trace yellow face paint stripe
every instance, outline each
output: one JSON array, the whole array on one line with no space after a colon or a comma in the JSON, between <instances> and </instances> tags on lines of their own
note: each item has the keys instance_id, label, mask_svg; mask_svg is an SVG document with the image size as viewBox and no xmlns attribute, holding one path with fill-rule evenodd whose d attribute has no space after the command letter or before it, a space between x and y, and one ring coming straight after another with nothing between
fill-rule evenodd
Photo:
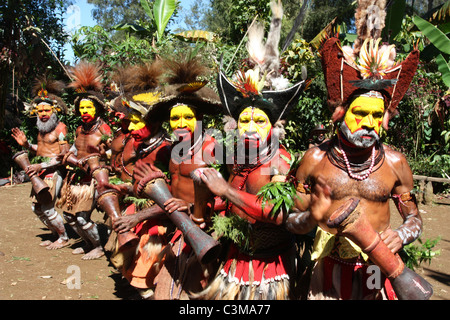
<instances>
[{"instance_id":1,"label":"yellow face paint stripe","mask_svg":"<svg viewBox=\"0 0 450 320\"><path fill-rule=\"evenodd\" d=\"M368 97L360 96L355 99L351 104L349 108L346 113L344 120L351 133L355 133L356 131L360 130L364 127L372 128L379 134L382 122L384 111L384 103L383 99L378 98L374 97Z\"/></svg>"},{"instance_id":2,"label":"yellow face paint stripe","mask_svg":"<svg viewBox=\"0 0 450 320\"><path fill-rule=\"evenodd\" d=\"M269 118L265 112L259 108L247 107L241 113L239 117L238 126L239 131L240 135L242 135L247 132L251 132L256 131L260 136L263 141L267 138L272 127ZM263 123L260 123L259 119L263 119Z\"/></svg>"},{"instance_id":3,"label":"yellow face paint stripe","mask_svg":"<svg viewBox=\"0 0 450 320\"><path fill-rule=\"evenodd\" d=\"M197 119L195 113L193 109L187 105L179 104L181 105L177 105L171 109L170 114L169 123L172 130L182 129L183 128L188 128L192 132L196 131L197 125Z\"/></svg>"},{"instance_id":4,"label":"yellow face paint stripe","mask_svg":"<svg viewBox=\"0 0 450 320\"><path fill-rule=\"evenodd\" d=\"M137 115L132 113L127 117L130 121L128 128L129 131L134 131L139 130L145 127L146 123L145 122L141 117Z\"/></svg>"}]
</instances>

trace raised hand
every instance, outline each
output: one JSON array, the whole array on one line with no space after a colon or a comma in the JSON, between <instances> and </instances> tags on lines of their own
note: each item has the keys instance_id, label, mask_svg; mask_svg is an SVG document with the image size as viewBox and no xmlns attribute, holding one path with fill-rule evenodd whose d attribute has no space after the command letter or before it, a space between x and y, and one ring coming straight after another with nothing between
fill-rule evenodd
<instances>
[{"instance_id":1,"label":"raised hand","mask_svg":"<svg viewBox=\"0 0 450 320\"><path fill-rule=\"evenodd\" d=\"M12 132L11 136L17 141L17 143L23 147L28 148L29 144L25 134L24 133L24 132L17 128L12 128Z\"/></svg>"},{"instance_id":2,"label":"raised hand","mask_svg":"<svg viewBox=\"0 0 450 320\"><path fill-rule=\"evenodd\" d=\"M311 214L314 220L319 221L323 220L331 205L331 189L322 176L319 176L316 181L316 183L312 191L311 198L311 203L310 208Z\"/></svg>"}]
</instances>

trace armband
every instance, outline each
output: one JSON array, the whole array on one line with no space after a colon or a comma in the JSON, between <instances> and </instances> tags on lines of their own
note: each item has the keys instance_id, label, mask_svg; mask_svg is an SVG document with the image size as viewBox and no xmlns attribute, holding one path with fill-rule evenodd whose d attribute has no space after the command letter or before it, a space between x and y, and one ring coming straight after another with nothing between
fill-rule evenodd
<instances>
[{"instance_id":1,"label":"armband","mask_svg":"<svg viewBox=\"0 0 450 320\"><path fill-rule=\"evenodd\" d=\"M298 183L297 188L296 186L296 191L300 193L306 194L310 194L311 193L310 188L308 185L302 183Z\"/></svg>"},{"instance_id":2,"label":"armband","mask_svg":"<svg viewBox=\"0 0 450 320\"><path fill-rule=\"evenodd\" d=\"M407 204L405 203L412 201L417 207L417 201L415 196L416 195L410 192L405 192L407 193L399 194L393 194L392 197L400 213L403 215L403 210L402 210L400 205L407 206Z\"/></svg>"}]
</instances>

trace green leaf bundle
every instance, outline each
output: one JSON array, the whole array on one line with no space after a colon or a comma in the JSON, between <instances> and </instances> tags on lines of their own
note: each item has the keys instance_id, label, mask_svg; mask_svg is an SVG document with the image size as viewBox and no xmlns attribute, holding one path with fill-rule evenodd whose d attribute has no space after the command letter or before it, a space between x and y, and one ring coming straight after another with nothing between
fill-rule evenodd
<instances>
[{"instance_id":1,"label":"green leaf bundle","mask_svg":"<svg viewBox=\"0 0 450 320\"><path fill-rule=\"evenodd\" d=\"M291 210L295 203L295 199L298 197L296 193L296 189L293 183L289 182L271 182L264 186L263 186L257 194L257 199L261 201L262 209L263 211L266 204L266 202L273 205L270 216L273 218L277 216L281 210L287 213Z\"/></svg>"},{"instance_id":2,"label":"green leaf bundle","mask_svg":"<svg viewBox=\"0 0 450 320\"><path fill-rule=\"evenodd\" d=\"M233 214L229 216L214 215L212 218L212 226L210 231L214 231L218 237L222 237L226 238L230 240L244 250L247 251L249 250L251 242L251 224L246 220L236 215Z\"/></svg>"}]
</instances>

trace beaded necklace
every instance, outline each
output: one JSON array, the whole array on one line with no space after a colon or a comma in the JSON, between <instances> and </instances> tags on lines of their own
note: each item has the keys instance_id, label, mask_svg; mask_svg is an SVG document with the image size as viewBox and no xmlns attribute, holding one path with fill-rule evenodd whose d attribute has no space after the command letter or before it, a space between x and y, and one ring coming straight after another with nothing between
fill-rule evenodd
<instances>
[{"instance_id":1,"label":"beaded necklace","mask_svg":"<svg viewBox=\"0 0 450 320\"><path fill-rule=\"evenodd\" d=\"M350 163L345 152L341 146L340 141L339 144L339 150L343 156L347 171L350 177L356 180L362 181L368 178L370 174L371 174L374 167L376 150L375 145L372 149L371 159L371 163L365 174L361 174L359 175L352 172L351 168Z\"/></svg>"}]
</instances>

